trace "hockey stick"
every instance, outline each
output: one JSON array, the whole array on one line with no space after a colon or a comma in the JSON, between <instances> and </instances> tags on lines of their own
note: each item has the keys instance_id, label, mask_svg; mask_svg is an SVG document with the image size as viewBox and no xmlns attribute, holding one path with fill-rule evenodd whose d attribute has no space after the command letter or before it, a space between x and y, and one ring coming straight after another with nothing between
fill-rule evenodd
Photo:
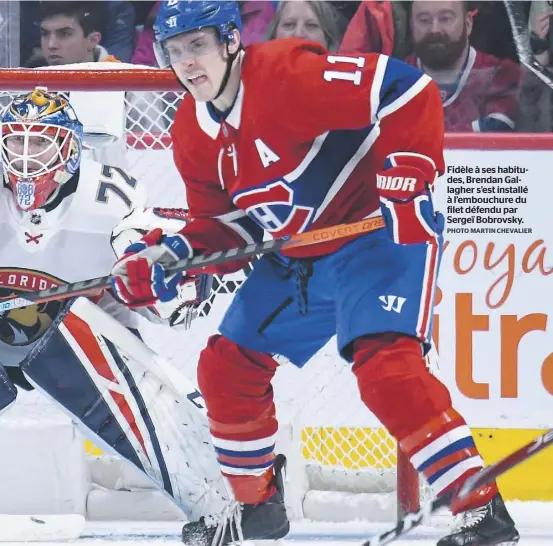
<instances>
[{"instance_id":1,"label":"hockey stick","mask_svg":"<svg viewBox=\"0 0 553 546\"><path fill-rule=\"evenodd\" d=\"M170 265L166 269L167 273L174 273L187 270L198 270L209 266L275 252L297 248L340 239L371 232L384 227L384 221L382 217L375 217L348 224L342 224L293 235L289 237L271 240L238 248L202 255L180 260ZM94 294L110 287L110 275L54 287L40 291L26 293L24 297L19 296L13 297L0 302L0 313L35 304L64 299L79 295Z\"/></svg>"},{"instance_id":2,"label":"hockey stick","mask_svg":"<svg viewBox=\"0 0 553 546\"><path fill-rule=\"evenodd\" d=\"M480 487L491 482L504 473L538 453L549 446L553 445L553 428L499 461L489 466L467 479L456 495L450 494L433 500L425 504L419 511L406 515L404 519L398 521L395 527L386 531L367 541L363 542L361 546L380 546L390 543L414 528L428 523L433 513L442 508L466 499L470 494Z\"/></svg>"},{"instance_id":3,"label":"hockey stick","mask_svg":"<svg viewBox=\"0 0 553 546\"><path fill-rule=\"evenodd\" d=\"M530 44L530 38L528 28L528 24L525 20L525 15L520 1L504 0L505 7L511 27L514 41L517 53L520 63L540 79L549 87L553 89L553 72L539 63L535 58L531 51Z\"/></svg>"}]
</instances>

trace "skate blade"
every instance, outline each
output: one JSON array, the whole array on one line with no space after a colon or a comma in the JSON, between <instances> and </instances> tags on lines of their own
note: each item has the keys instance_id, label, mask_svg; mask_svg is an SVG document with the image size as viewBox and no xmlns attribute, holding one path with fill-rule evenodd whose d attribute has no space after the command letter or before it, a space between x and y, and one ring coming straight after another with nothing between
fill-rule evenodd
<instances>
[{"instance_id":1,"label":"skate blade","mask_svg":"<svg viewBox=\"0 0 553 546\"><path fill-rule=\"evenodd\" d=\"M274 539L254 540L250 540L244 541L244 544L250 546L280 546L284 544L284 539L280 538L282 539Z\"/></svg>"}]
</instances>

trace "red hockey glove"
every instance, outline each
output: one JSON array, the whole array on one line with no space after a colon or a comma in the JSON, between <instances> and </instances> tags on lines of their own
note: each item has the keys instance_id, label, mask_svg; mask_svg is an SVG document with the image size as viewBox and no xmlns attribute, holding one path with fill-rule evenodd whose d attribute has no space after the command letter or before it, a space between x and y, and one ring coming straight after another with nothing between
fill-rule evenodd
<instances>
[{"instance_id":1,"label":"red hockey glove","mask_svg":"<svg viewBox=\"0 0 553 546\"><path fill-rule=\"evenodd\" d=\"M423 155L409 152L398 152L388 156L385 162L384 170L377 174L377 189L380 199L382 213L388 230L394 242L398 244L412 244L430 242L435 242L437 237L443 231L444 219L442 214L434 210L432 189L436 174L434 164L431 159Z\"/></svg>"},{"instance_id":2,"label":"red hockey glove","mask_svg":"<svg viewBox=\"0 0 553 546\"><path fill-rule=\"evenodd\" d=\"M149 232L139 241L130 245L121 259L117 261L112 270L111 288L116 298L132 308L152 305L158 301L167 302L177 297L178 293L177 288L183 277L183 273L177 273L170 276L166 276L165 266L181 259L191 257L193 253L192 249L186 238L179 234L165 234L158 228Z\"/></svg>"}]
</instances>

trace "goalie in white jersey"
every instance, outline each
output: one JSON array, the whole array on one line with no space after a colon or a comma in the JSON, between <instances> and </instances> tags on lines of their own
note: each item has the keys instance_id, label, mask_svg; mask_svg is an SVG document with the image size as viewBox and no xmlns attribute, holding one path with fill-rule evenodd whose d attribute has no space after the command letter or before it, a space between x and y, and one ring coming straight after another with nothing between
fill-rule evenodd
<instances>
[{"instance_id":1,"label":"goalie in white jersey","mask_svg":"<svg viewBox=\"0 0 553 546\"><path fill-rule=\"evenodd\" d=\"M53 301L0 314L0 411L4 411L16 400L18 387L28 390L36 388L64 409L96 444L127 459L145 473L192 518L222 508L226 493L208 436L207 420L198 401L199 393L176 370L149 349L130 329L137 328L139 317L105 292L90 300L82 297L69 302ZM144 196L137 181L123 171L82 158L83 128L67 99L40 88L14 99L2 117L1 149L4 183L0 193L0 298L108 274L117 257L113 250L123 249L160 219L152 220L156 209L144 209ZM145 312L158 321L160 313L169 322L179 322L188 303L181 300L176 306ZM193 306L199 302L200 283L195 279L179 289L184 294L194 291ZM177 231L182 228L182 219L169 220Z\"/></svg>"}]
</instances>

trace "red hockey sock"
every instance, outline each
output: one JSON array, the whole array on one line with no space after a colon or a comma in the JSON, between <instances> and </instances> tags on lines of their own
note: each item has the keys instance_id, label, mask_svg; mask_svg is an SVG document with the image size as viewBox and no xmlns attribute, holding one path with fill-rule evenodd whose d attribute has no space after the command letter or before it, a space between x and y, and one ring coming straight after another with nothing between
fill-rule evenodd
<instances>
[{"instance_id":1,"label":"red hockey sock","mask_svg":"<svg viewBox=\"0 0 553 546\"><path fill-rule=\"evenodd\" d=\"M428 371L421 350L420 342L416 339L402 334L390 333L377 336L368 336L354 341L354 363L353 370L357 378L362 400L398 441L403 451L417 470L422 473L437 495L442 494L465 480L468 474L482 468L483 462L476 449L472 435L463 418L452 408L450 395L446 387Z\"/></svg>"},{"instance_id":2,"label":"red hockey sock","mask_svg":"<svg viewBox=\"0 0 553 546\"><path fill-rule=\"evenodd\" d=\"M236 499L245 503L253 504L264 501L270 493L268 485L272 477L272 466L274 459L275 436L278 428L275 412L271 382L277 367L276 362L268 355L255 352L240 346L219 335L211 337L201 355L198 367L198 382L207 406L211 434L222 473L228 478Z\"/></svg>"},{"instance_id":3,"label":"red hockey sock","mask_svg":"<svg viewBox=\"0 0 553 546\"><path fill-rule=\"evenodd\" d=\"M476 508L483 506L492 500L498 493L496 482L492 482L477 489L472 493L463 501L458 501L454 499L450 506L450 509L453 514L457 514ZM465 480L478 471L479 469L475 468L466 473L449 488L446 490L454 489L458 491L462 486Z\"/></svg>"}]
</instances>

